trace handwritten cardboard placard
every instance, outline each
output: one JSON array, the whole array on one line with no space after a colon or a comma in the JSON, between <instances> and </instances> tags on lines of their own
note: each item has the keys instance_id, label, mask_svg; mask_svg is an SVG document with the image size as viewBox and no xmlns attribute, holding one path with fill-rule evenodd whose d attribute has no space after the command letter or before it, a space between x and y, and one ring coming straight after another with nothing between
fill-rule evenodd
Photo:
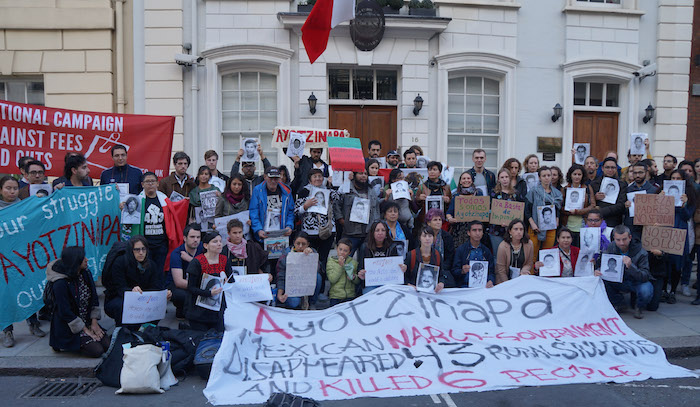
<instances>
[{"instance_id":1,"label":"handwritten cardboard placard","mask_svg":"<svg viewBox=\"0 0 700 407\"><path fill-rule=\"evenodd\" d=\"M234 298L236 302L247 302L268 301L272 299L272 294L268 276L268 274L252 274L248 275L240 275L234 276L234 283L224 284L224 291L231 291L233 300Z\"/></svg>"},{"instance_id":2,"label":"handwritten cardboard placard","mask_svg":"<svg viewBox=\"0 0 700 407\"><path fill-rule=\"evenodd\" d=\"M486 196L460 195L455 198L455 219L459 222L469 222L475 220L483 222L489 222L490 206L490 197Z\"/></svg>"},{"instance_id":3,"label":"handwritten cardboard placard","mask_svg":"<svg viewBox=\"0 0 700 407\"><path fill-rule=\"evenodd\" d=\"M124 293L123 313L122 322L126 324L131 324L144 323L164 319L167 305L167 289L160 291L148 291L141 294L129 291Z\"/></svg>"},{"instance_id":4,"label":"handwritten cardboard placard","mask_svg":"<svg viewBox=\"0 0 700 407\"><path fill-rule=\"evenodd\" d=\"M307 254L300 252L290 252L287 256L286 260L285 293L290 297L298 297L312 295L314 294L317 279L316 276L319 263L319 253L313 253Z\"/></svg>"},{"instance_id":5,"label":"handwritten cardboard placard","mask_svg":"<svg viewBox=\"0 0 700 407\"><path fill-rule=\"evenodd\" d=\"M643 227L642 240L643 248L648 251L653 250L659 250L665 253L677 255L683 255L686 241L687 230L667 227L661 227L648 225Z\"/></svg>"},{"instance_id":6,"label":"handwritten cardboard placard","mask_svg":"<svg viewBox=\"0 0 700 407\"><path fill-rule=\"evenodd\" d=\"M366 272L365 279L365 284L367 287L374 286L379 286L389 284L396 284L400 285L404 283L404 276L399 266L404 260L402 256L391 256L393 257L365 258L365 268Z\"/></svg>"},{"instance_id":7,"label":"handwritten cardboard placard","mask_svg":"<svg viewBox=\"0 0 700 407\"><path fill-rule=\"evenodd\" d=\"M674 197L654 194L641 194L634 197L635 203L635 210L634 225L674 226L674 220L675 210L674 206L675 202Z\"/></svg>"},{"instance_id":8,"label":"handwritten cardboard placard","mask_svg":"<svg viewBox=\"0 0 700 407\"><path fill-rule=\"evenodd\" d=\"M494 225L507 226L512 220L517 219L523 220L524 216L524 210L525 204L522 202L512 201L493 199L491 202L491 210L489 222Z\"/></svg>"}]
</instances>

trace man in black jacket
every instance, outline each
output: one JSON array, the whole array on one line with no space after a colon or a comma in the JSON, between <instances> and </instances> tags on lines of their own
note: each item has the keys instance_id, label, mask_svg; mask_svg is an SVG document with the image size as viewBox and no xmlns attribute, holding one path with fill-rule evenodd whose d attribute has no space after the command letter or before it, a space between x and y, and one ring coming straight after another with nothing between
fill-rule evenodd
<instances>
[{"instance_id":1,"label":"man in black jacket","mask_svg":"<svg viewBox=\"0 0 700 407\"><path fill-rule=\"evenodd\" d=\"M627 186L625 182L621 182L617 176L617 163L614 157L608 157L603 162L603 177L594 180L590 184L594 191L597 203L603 217L608 227L614 227L623 223L623 216L625 212L625 206L627 190ZM606 193L601 190L601 185L606 178L612 179L617 185L618 194L615 203L609 203L601 201L606 198Z\"/></svg>"}]
</instances>

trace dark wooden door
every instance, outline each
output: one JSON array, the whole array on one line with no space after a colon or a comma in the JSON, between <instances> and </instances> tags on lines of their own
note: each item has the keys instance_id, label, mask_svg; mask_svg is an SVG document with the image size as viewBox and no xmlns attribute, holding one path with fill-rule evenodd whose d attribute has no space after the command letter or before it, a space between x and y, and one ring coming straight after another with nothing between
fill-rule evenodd
<instances>
[{"instance_id":1,"label":"dark wooden door","mask_svg":"<svg viewBox=\"0 0 700 407\"><path fill-rule=\"evenodd\" d=\"M389 151L397 148L397 108L394 106L355 106L331 105L329 112L329 128L336 129L347 129L350 133L351 137L360 138L365 156L367 155L367 143L371 140L378 140L382 145L382 155L384 155Z\"/></svg>"},{"instance_id":2,"label":"dark wooden door","mask_svg":"<svg viewBox=\"0 0 700 407\"><path fill-rule=\"evenodd\" d=\"M608 151L613 151L617 152L618 130L618 113L610 112L594 112L574 111L574 120L573 143L590 143L591 149L591 154L599 160L603 159Z\"/></svg>"}]
</instances>

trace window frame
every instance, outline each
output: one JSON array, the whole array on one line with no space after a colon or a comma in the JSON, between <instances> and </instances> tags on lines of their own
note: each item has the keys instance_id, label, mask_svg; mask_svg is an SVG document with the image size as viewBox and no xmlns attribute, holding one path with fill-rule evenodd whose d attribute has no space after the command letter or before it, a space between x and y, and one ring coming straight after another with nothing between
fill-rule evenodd
<instances>
[{"instance_id":1,"label":"window frame","mask_svg":"<svg viewBox=\"0 0 700 407\"><path fill-rule=\"evenodd\" d=\"M360 67L334 66L332 65L327 67L326 72L328 91L327 97L329 103L338 104L359 104L367 102L371 102L374 104L379 104L398 105L400 94L400 70L396 67L384 67L380 66ZM372 70L373 74L373 99L357 99L353 98L354 94L353 80L353 70ZM392 71L396 73L396 87L395 91L396 95L396 99L377 99L377 70L386 71ZM346 99L335 99L331 98L331 78L330 71L333 70L347 70L349 74L349 97Z\"/></svg>"},{"instance_id":2,"label":"window frame","mask_svg":"<svg viewBox=\"0 0 700 407\"><path fill-rule=\"evenodd\" d=\"M46 101L45 84L44 78L39 76L15 77L9 77L0 76L0 83L6 84L11 83L22 83L24 86L24 97L23 101L16 101L7 99L8 92L8 88L6 85L3 87L4 93L0 95L0 100L11 101L17 103L31 104L28 100L28 83L41 83L42 87L42 103L31 103L39 106L45 106Z\"/></svg>"}]
</instances>

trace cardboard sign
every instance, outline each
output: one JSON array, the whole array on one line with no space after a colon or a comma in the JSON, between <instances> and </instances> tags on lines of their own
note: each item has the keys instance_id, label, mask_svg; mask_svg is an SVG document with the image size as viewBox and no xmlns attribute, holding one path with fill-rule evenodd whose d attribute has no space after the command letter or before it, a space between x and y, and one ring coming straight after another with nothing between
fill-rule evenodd
<instances>
[{"instance_id":1,"label":"cardboard sign","mask_svg":"<svg viewBox=\"0 0 700 407\"><path fill-rule=\"evenodd\" d=\"M400 285L404 283L404 276L399 266L405 260L400 256L391 256L393 257L365 258L365 268L366 272L365 277L365 286L379 286L389 284L396 284Z\"/></svg>"},{"instance_id":2,"label":"cardboard sign","mask_svg":"<svg viewBox=\"0 0 700 407\"><path fill-rule=\"evenodd\" d=\"M521 202L493 199L491 202L491 210L489 222L494 225L507 226L512 220L517 219L523 220L525 203Z\"/></svg>"},{"instance_id":3,"label":"cardboard sign","mask_svg":"<svg viewBox=\"0 0 700 407\"><path fill-rule=\"evenodd\" d=\"M648 251L655 250L659 250L665 253L676 255L683 255L686 242L687 230L667 227L661 227L648 225L643 227L642 240L643 248Z\"/></svg>"},{"instance_id":4,"label":"cardboard sign","mask_svg":"<svg viewBox=\"0 0 700 407\"><path fill-rule=\"evenodd\" d=\"M131 324L144 323L164 319L167 305L167 289L160 291L148 291L141 294L129 291L124 293L123 311L122 322L126 324Z\"/></svg>"},{"instance_id":5,"label":"cardboard sign","mask_svg":"<svg viewBox=\"0 0 700 407\"><path fill-rule=\"evenodd\" d=\"M675 201L673 196L668 196L653 194L640 194L634 197L635 203L635 210L634 225L674 226L675 209L674 206Z\"/></svg>"},{"instance_id":6,"label":"cardboard sign","mask_svg":"<svg viewBox=\"0 0 700 407\"><path fill-rule=\"evenodd\" d=\"M285 287L285 293L290 297L297 297L313 295L315 290L317 277L316 278L319 261L319 253L313 253L307 254L299 252L291 252L287 255L286 262Z\"/></svg>"},{"instance_id":7,"label":"cardboard sign","mask_svg":"<svg viewBox=\"0 0 700 407\"><path fill-rule=\"evenodd\" d=\"M490 213L490 197L486 196L460 195L455 198L455 219L459 222L467 222L475 220L483 222L488 222Z\"/></svg>"}]
</instances>

